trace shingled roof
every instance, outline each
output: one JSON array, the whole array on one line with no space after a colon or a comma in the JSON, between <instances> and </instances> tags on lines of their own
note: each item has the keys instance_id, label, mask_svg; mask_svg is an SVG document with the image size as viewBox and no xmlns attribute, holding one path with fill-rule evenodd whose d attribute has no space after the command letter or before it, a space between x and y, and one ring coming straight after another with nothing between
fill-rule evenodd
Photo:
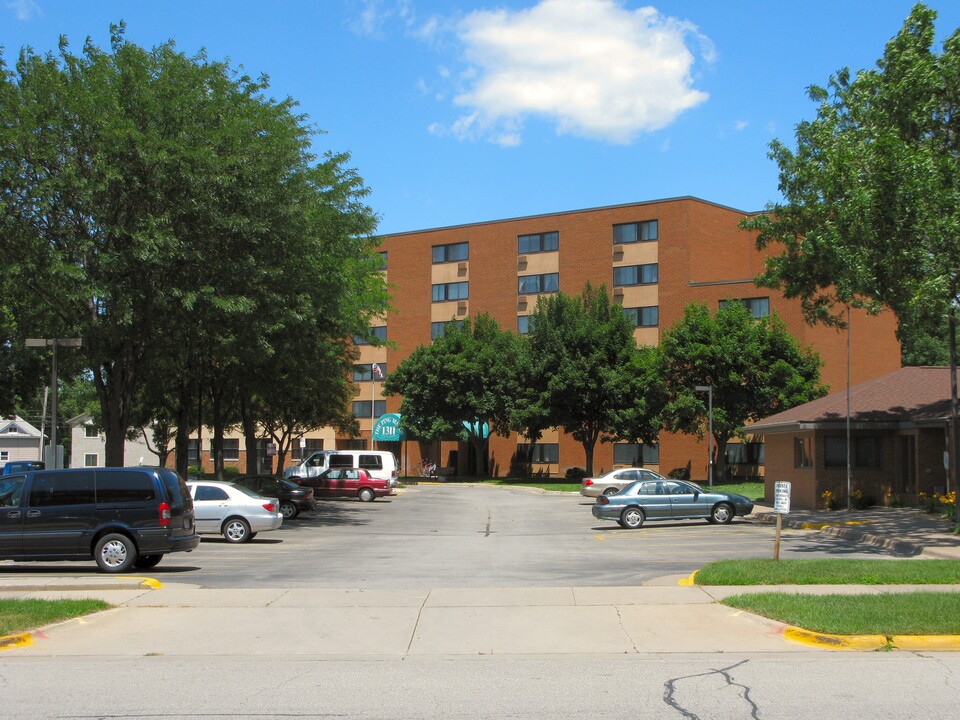
<instances>
[{"instance_id":1,"label":"shingled roof","mask_svg":"<svg viewBox=\"0 0 960 720\"><path fill-rule=\"evenodd\" d=\"M948 367L905 367L894 372L850 387L850 425L869 426L927 425L943 423L950 413L950 376ZM846 424L847 410L847 393L845 388L824 397L769 417L746 427L747 432L760 433L784 432L810 428L814 426L827 427Z\"/></svg>"}]
</instances>

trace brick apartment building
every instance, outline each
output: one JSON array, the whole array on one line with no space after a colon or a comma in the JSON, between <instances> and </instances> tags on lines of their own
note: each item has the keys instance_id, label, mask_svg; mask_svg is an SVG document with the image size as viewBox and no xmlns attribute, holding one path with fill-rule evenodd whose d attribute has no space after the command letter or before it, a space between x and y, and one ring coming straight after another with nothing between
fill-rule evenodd
<instances>
[{"instance_id":1,"label":"brick apartment building","mask_svg":"<svg viewBox=\"0 0 960 720\"><path fill-rule=\"evenodd\" d=\"M799 303L767 289L757 288L752 280L763 270L763 256L756 248L754 235L737 227L746 213L691 197L684 197L385 235L381 246L396 311L376 331L396 344L396 349L362 346L354 380L358 390L354 410L361 424L361 438L335 438L336 447L368 447L375 418L399 411L399 398L382 398L380 381L371 370L374 363L388 373L421 344L429 343L446 323L486 311L504 327L523 332L541 294L558 291L578 295L587 283L605 286L636 322L635 338L639 344L658 344L660 332L681 320L685 306L697 300L714 310L726 299L742 300L758 318L776 311L802 346L812 346L824 361L822 380L835 392L847 382L847 334L823 326L810 327L802 319ZM582 445L561 432L547 432L533 449L520 436L490 437L491 467L498 476L521 472L563 475L568 468L584 466ZM641 448L623 444L598 443L593 464L597 473L622 465L642 464L664 472L689 466L692 479L705 480L708 472L708 443L689 436L663 433L658 447ZM850 382L857 383L900 368L900 345L895 337L896 321L890 312L874 318L854 311L851 322ZM469 474L466 444L450 441L439 446L409 442L377 442L378 448L395 451L403 467L412 467L424 455L438 461L448 473ZM745 475L762 475L762 459L748 446L734 460L734 472ZM331 447L330 441L320 442L318 434L308 445Z\"/></svg>"}]
</instances>

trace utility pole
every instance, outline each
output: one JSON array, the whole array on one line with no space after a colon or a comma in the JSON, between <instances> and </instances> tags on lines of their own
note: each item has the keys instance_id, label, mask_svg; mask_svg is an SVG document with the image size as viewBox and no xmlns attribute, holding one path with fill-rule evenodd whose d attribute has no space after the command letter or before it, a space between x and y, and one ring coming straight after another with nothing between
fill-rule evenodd
<instances>
[{"instance_id":1,"label":"utility pole","mask_svg":"<svg viewBox=\"0 0 960 720\"><path fill-rule=\"evenodd\" d=\"M59 338L45 339L30 338L25 341L26 347L52 347L51 400L51 424L49 448L47 460L47 467L53 469L62 467L63 460L58 451L57 438L58 384L57 347L82 347L82 338Z\"/></svg>"}]
</instances>

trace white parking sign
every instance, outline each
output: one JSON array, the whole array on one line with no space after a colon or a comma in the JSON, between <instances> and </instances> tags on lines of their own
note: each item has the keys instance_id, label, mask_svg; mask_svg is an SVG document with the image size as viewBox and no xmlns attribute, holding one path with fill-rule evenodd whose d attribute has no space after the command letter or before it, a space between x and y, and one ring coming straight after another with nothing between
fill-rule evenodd
<instances>
[{"instance_id":1,"label":"white parking sign","mask_svg":"<svg viewBox=\"0 0 960 720\"><path fill-rule=\"evenodd\" d=\"M774 485L774 512L779 513L786 514L790 512L790 503L791 483L784 481L777 481Z\"/></svg>"}]
</instances>

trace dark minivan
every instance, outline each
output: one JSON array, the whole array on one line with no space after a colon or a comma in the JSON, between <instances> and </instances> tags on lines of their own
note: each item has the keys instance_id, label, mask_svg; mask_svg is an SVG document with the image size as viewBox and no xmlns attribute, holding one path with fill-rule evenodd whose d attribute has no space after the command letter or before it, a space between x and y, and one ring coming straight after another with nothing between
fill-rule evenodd
<instances>
[{"instance_id":1,"label":"dark minivan","mask_svg":"<svg viewBox=\"0 0 960 720\"><path fill-rule=\"evenodd\" d=\"M132 568L145 569L154 567L166 553L194 550L201 539L195 532L193 501L183 479L173 470L156 467L131 467L127 468L92 468L45 470L0 476L0 560L29 561L80 560L94 559L103 572L118 573Z\"/></svg>"}]
</instances>

